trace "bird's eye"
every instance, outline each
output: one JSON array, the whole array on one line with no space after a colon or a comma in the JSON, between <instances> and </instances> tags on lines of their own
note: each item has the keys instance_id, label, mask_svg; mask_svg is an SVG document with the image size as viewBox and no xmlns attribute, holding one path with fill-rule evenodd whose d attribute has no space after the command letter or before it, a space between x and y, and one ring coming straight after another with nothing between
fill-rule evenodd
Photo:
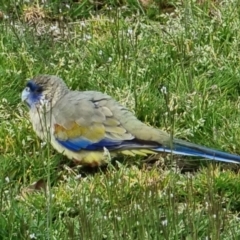
<instances>
[{"instance_id":1,"label":"bird's eye","mask_svg":"<svg viewBox=\"0 0 240 240\"><path fill-rule=\"evenodd\" d=\"M35 92L40 93L41 93L43 89L41 88L43 87L38 87L35 91Z\"/></svg>"}]
</instances>

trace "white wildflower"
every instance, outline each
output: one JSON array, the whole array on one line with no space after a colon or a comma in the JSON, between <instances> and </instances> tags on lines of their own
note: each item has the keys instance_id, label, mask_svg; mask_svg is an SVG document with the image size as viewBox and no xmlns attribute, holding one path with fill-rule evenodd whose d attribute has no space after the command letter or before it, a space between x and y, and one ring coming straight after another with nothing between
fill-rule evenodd
<instances>
[{"instance_id":1,"label":"white wildflower","mask_svg":"<svg viewBox=\"0 0 240 240\"><path fill-rule=\"evenodd\" d=\"M32 239L37 239L36 235L33 233L29 235L29 238Z\"/></svg>"},{"instance_id":2,"label":"white wildflower","mask_svg":"<svg viewBox=\"0 0 240 240\"><path fill-rule=\"evenodd\" d=\"M82 176L83 175L79 174L75 176L75 180L79 180Z\"/></svg>"},{"instance_id":3,"label":"white wildflower","mask_svg":"<svg viewBox=\"0 0 240 240\"><path fill-rule=\"evenodd\" d=\"M161 89L162 94L167 94L167 89L164 85Z\"/></svg>"},{"instance_id":4,"label":"white wildflower","mask_svg":"<svg viewBox=\"0 0 240 240\"><path fill-rule=\"evenodd\" d=\"M128 35L132 35L133 34L133 30L132 29L128 29L127 32Z\"/></svg>"},{"instance_id":5,"label":"white wildflower","mask_svg":"<svg viewBox=\"0 0 240 240\"><path fill-rule=\"evenodd\" d=\"M161 222L163 226L167 226L168 222L166 218L165 220L164 220Z\"/></svg>"},{"instance_id":6,"label":"white wildflower","mask_svg":"<svg viewBox=\"0 0 240 240\"><path fill-rule=\"evenodd\" d=\"M58 26L54 25L56 26L51 26L49 30L52 31L58 30Z\"/></svg>"},{"instance_id":7,"label":"white wildflower","mask_svg":"<svg viewBox=\"0 0 240 240\"><path fill-rule=\"evenodd\" d=\"M45 142L41 142L40 145L42 149L47 143Z\"/></svg>"},{"instance_id":8,"label":"white wildflower","mask_svg":"<svg viewBox=\"0 0 240 240\"><path fill-rule=\"evenodd\" d=\"M83 21L79 24L83 27L86 27L85 21L84 23Z\"/></svg>"}]
</instances>

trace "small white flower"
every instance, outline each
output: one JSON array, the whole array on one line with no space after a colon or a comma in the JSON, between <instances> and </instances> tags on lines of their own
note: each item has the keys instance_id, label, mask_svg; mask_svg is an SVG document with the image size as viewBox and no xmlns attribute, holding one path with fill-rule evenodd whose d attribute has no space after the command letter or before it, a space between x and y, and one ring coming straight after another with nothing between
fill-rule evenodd
<instances>
[{"instance_id":1,"label":"small white flower","mask_svg":"<svg viewBox=\"0 0 240 240\"><path fill-rule=\"evenodd\" d=\"M5 179L5 180L8 184L10 181L9 177L7 176Z\"/></svg>"},{"instance_id":2,"label":"small white flower","mask_svg":"<svg viewBox=\"0 0 240 240\"><path fill-rule=\"evenodd\" d=\"M108 60L108 62L112 62L113 59L111 58L113 57L109 57Z\"/></svg>"},{"instance_id":3,"label":"small white flower","mask_svg":"<svg viewBox=\"0 0 240 240\"><path fill-rule=\"evenodd\" d=\"M58 29L59 28L55 25L56 26L51 26L49 30L52 31L54 31Z\"/></svg>"},{"instance_id":4,"label":"small white flower","mask_svg":"<svg viewBox=\"0 0 240 240\"><path fill-rule=\"evenodd\" d=\"M85 21L84 23L83 21L79 24L83 27L86 27Z\"/></svg>"},{"instance_id":5,"label":"small white flower","mask_svg":"<svg viewBox=\"0 0 240 240\"><path fill-rule=\"evenodd\" d=\"M167 94L167 89L164 85L161 89L162 94Z\"/></svg>"},{"instance_id":6,"label":"small white flower","mask_svg":"<svg viewBox=\"0 0 240 240\"><path fill-rule=\"evenodd\" d=\"M47 143L45 142L41 142L40 145L42 149Z\"/></svg>"},{"instance_id":7,"label":"small white flower","mask_svg":"<svg viewBox=\"0 0 240 240\"><path fill-rule=\"evenodd\" d=\"M83 37L83 41L87 41L91 39L92 37L89 35L85 34Z\"/></svg>"},{"instance_id":8,"label":"small white flower","mask_svg":"<svg viewBox=\"0 0 240 240\"><path fill-rule=\"evenodd\" d=\"M69 9L70 9L70 5L66 4L65 7Z\"/></svg>"},{"instance_id":9,"label":"small white flower","mask_svg":"<svg viewBox=\"0 0 240 240\"><path fill-rule=\"evenodd\" d=\"M30 239L37 239L35 234L33 233L29 235Z\"/></svg>"},{"instance_id":10,"label":"small white flower","mask_svg":"<svg viewBox=\"0 0 240 240\"><path fill-rule=\"evenodd\" d=\"M81 174L79 174L75 176L75 180L78 180L82 177Z\"/></svg>"},{"instance_id":11,"label":"small white flower","mask_svg":"<svg viewBox=\"0 0 240 240\"><path fill-rule=\"evenodd\" d=\"M100 55L104 54L103 53L101 49L98 53Z\"/></svg>"},{"instance_id":12,"label":"small white flower","mask_svg":"<svg viewBox=\"0 0 240 240\"><path fill-rule=\"evenodd\" d=\"M132 29L128 29L127 31L128 35L132 35L133 34L133 30Z\"/></svg>"},{"instance_id":13,"label":"small white flower","mask_svg":"<svg viewBox=\"0 0 240 240\"><path fill-rule=\"evenodd\" d=\"M165 220L164 220L161 222L163 226L167 226L168 222L166 218Z\"/></svg>"}]
</instances>

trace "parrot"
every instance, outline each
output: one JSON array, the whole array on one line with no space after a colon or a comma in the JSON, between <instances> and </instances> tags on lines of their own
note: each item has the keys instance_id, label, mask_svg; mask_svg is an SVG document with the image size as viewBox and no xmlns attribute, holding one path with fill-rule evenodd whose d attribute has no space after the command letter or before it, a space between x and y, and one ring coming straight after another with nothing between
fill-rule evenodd
<instances>
[{"instance_id":1,"label":"parrot","mask_svg":"<svg viewBox=\"0 0 240 240\"><path fill-rule=\"evenodd\" d=\"M162 152L186 156L198 157L206 159L229 163L240 163L240 156L202 146L183 140L174 138L166 132L148 125L140 121L133 113L110 96L104 93L97 91L73 91L69 89L63 79L54 75L38 75L27 81L26 85L21 94L22 101L28 106L29 112L29 119L36 134L40 139L49 141L54 149L81 165L85 165L93 167L100 166L109 162L109 154L112 158L118 154L134 156L139 155L145 156Z\"/></svg>"}]
</instances>

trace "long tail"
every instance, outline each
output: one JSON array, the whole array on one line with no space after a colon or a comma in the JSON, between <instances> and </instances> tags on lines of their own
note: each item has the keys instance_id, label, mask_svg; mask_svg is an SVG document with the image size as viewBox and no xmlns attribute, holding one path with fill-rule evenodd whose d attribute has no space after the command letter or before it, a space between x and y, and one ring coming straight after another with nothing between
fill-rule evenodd
<instances>
[{"instance_id":1,"label":"long tail","mask_svg":"<svg viewBox=\"0 0 240 240\"><path fill-rule=\"evenodd\" d=\"M240 156L220 151L209 148L177 139L174 139L172 148L165 147L161 147L154 149L155 151L160 152L167 152L180 155L191 156L201 157L212 160L220 161L228 163L240 163Z\"/></svg>"}]
</instances>

